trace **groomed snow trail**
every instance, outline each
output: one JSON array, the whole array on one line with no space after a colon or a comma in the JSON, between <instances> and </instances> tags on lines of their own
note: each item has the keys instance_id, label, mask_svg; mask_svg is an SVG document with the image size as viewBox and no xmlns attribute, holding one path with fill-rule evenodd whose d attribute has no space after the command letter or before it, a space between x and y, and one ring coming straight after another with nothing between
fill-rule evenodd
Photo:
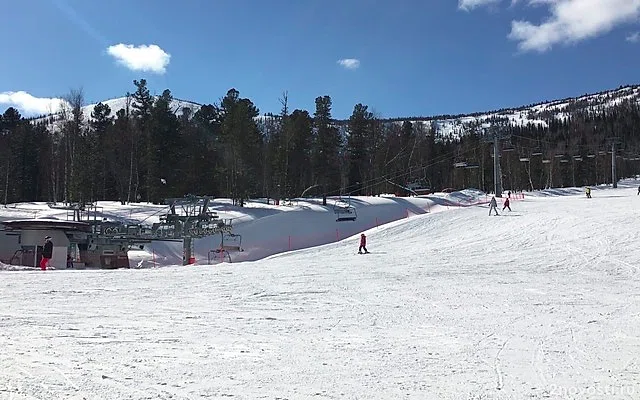
<instances>
[{"instance_id":1,"label":"groomed snow trail","mask_svg":"<svg viewBox=\"0 0 640 400\"><path fill-rule=\"evenodd\" d=\"M632 189L594 191L592 200L579 196L536 198L511 203L513 211L490 217L485 206L416 217L368 232L369 255L357 255L358 236L334 244L277 255L261 261L220 266L199 266L123 271L89 271L5 272L0 274L0 390L1 399L198 399L202 398L271 399L566 399L640 399L640 256L638 227L640 200Z\"/></svg>"}]
</instances>

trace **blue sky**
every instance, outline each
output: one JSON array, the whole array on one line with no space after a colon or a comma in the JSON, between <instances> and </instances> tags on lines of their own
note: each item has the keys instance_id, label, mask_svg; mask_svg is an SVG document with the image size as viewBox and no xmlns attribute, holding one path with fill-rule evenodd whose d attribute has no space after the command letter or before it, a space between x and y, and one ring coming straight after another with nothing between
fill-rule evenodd
<instances>
[{"instance_id":1,"label":"blue sky","mask_svg":"<svg viewBox=\"0 0 640 400\"><path fill-rule=\"evenodd\" d=\"M168 87L175 97L203 103L217 102L232 86L254 102L262 112L279 112L281 92L288 91L290 106L314 111L314 99L322 94L332 96L334 118L348 118L356 103L364 103L383 117L468 113L574 96L614 88L624 84L640 83L640 0L204 0L177 1L153 0L23 0L4 3L1 30L3 60L0 64L0 112L15 105L26 115L50 109L52 100L82 86L88 103L122 96L133 89L133 79L147 78L151 91L158 94Z\"/></svg>"}]
</instances>

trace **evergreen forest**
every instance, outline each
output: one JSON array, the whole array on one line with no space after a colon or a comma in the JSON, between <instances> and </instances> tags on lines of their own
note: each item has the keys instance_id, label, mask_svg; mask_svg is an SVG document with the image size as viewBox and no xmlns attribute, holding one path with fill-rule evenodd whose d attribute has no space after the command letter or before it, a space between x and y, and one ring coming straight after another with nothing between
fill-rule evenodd
<instances>
[{"instance_id":1,"label":"evergreen forest","mask_svg":"<svg viewBox=\"0 0 640 400\"><path fill-rule=\"evenodd\" d=\"M335 120L332 115L332 98L326 95L315 98L315 110L290 109L286 91L280 99L281 109L277 114L260 114L257 105L231 88L218 103L201 105L195 112L189 108L174 110L171 90L165 90L160 96L152 96L145 80L133 80L132 93L127 93L125 108L114 110L104 103L97 104L89 115L84 115L85 100L82 90L70 90L61 112L54 117L26 119L14 108L7 109L0 117L0 201L4 204L31 201L64 202L91 202L101 200L162 203L164 199L192 194L231 198L241 206L246 199L262 197L284 199L306 196L375 195L390 193L407 194L407 186L427 188L433 190L475 188L488 192L493 191L493 139L498 140L502 184L505 190L524 191L555 187L581 186L611 183L613 159L620 179L640 173L640 138L635 131L640 125L640 110L637 97L627 97L616 102L594 105L585 100L570 100L560 113L541 108L530 116L545 123L512 124L505 117L510 110L497 110L489 121L467 123L460 135L444 135L438 131L436 119L446 117L380 118L364 104L356 104L348 120ZM603 93L609 100L638 87L634 86Z\"/></svg>"}]
</instances>

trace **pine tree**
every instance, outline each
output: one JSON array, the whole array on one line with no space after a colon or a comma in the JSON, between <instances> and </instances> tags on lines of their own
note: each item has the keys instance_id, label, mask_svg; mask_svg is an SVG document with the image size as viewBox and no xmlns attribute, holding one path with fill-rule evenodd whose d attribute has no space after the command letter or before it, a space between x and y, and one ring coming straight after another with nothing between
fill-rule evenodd
<instances>
[{"instance_id":1,"label":"pine tree","mask_svg":"<svg viewBox=\"0 0 640 400\"><path fill-rule=\"evenodd\" d=\"M323 205L326 205L326 196L331 193L340 193L340 176L341 178L340 152L342 141L338 130L333 124L331 113L332 102L329 96L316 97L315 103L316 107L314 115L314 120L315 136L313 157L314 173L318 183L322 189L323 199Z\"/></svg>"},{"instance_id":2,"label":"pine tree","mask_svg":"<svg viewBox=\"0 0 640 400\"><path fill-rule=\"evenodd\" d=\"M313 176L311 159L312 155L313 137L313 119L306 110L300 110L298 109L293 111L287 121L287 131L291 136L290 150L289 153L288 175L287 197L290 198L301 195L304 190L311 185Z\"/></svg>"},{"instance_id":3,"label":"pine tree","mask_svg":"<svg viewBox=\"0 0 640 400\"><path fill-rule=\"evenodd\" d=\"M155 203L160 203L165 197L176 197L186 193L179 193L181 177L177 168L182 159L189 156L183 153L183 145L180 134L178 120L171 108L173 98L168 88L158 98L153 105L151 115L151 128L150 135L147 182L149 200Z\"/></svg>"},{"instance_id":4,"label":"pine tree","mask_svg":"<svg viewBox=\"0 0 640 400\"><path fill-rule=\"evenodd\" d=\"M110 176L108 164L108 157L113 156L108 145L108 134L113 124L114 118L111 114L111 110L109 106L99 102L94 108L91 114L91 118L89 123L91 130L91 134L88 140L88 149L91 155L88 160L92 176L95 178L91 180L93 184L92 193L95 199L99 198L106 201L114 191L110 186L113 180Z\"/></svg>"},{"instance_id":5,"label":"pine tree","mask_svg":"<svg viewBox=\"0 0 640 400\"><path fill-rule=\"evenodd\" d=\"M185 180L186 188L189 193L196 192L212 195L219 195L221 190L220 182L224 180L221 171L224 167L221 158L222 151L221 130L221 110L215 105L209 104L203 106L195 113L188 126L183 126L185 134L185 142L190 156L185 158L183 162L186 173Z\"/></svg>"},{"instance_id":6,"label":"pine tree","mask_svg":"<svg viewBox=\"0 0 640 400\"><path fill-rule=\"evenodd\" d=\"M131 122L131 118L128 111L129 107L125 105L125 108L117 111L115 121L112 127L108 131L107 140L105 145L108 155L107 160L107 164L110 175L114 181L117 189L116 197L123 205L131 201L134 192L132 190L135 169L138 161L134 159L136 146L135 139L137 136Z\"/></svg>"},{"instance_id":7,"label":"pine tree","mask_svg":"<svg viewBox=\"0 0 640 400\"><path fill-rule=\"evenodd\" d=\"M61 114L63 121L61 132L62 138L62 144L61 153L64 167L63 184L64 203L85 201L83 184L84 178L84 172L79 159L83 153L82 148L82 137L85 133L83 108L84 104L84 94L82 89L72 89L65 97L65 101L62 105Z\"/></svg>"},{"instance_id":8,"label":"pine tree","mask_svg":"<svg viewBox=\"0 0 640 400\"><path fill-rule=\"evenodd\" d=\"M231 88L221 102L221 110L222 118L221 135L224 148L223 155L227 177L227 189L234 201L242 206L249 196L257 193L256 177L261 176L261 159L262 135L257 126L255 119L259 114L258 110L249 99L240 98L237 90Z\"/></svg>"},{"instance_id":9,"label":"pine tree","mask_svg":"<svg viewBox=\"0 0 640 400\"><path fill-rule=\"evenodd\" d=\"M2 169L3 193L3 200L4 204L16 201L23 201L22 193L17 193L19 164L18 161L22 156L22 149L19 130L19 126L22 118L18 110L10 106L2 115L0 129L0 138L2 146L0 146L0 152L2 163L0 166Z\"/></svg>"},{"instance_id":10,"label":"pine tree","mask_svg":"<svg viewBox=\"0 0 640 400\"><path fill-rule=\"evenodd\" d=\"M150 202L150 188L151 182L148 176L152 167L152 162L154 151L151 138L150 126L151 122L151 112L154 100L150 93L145 78L139 81L135 80L133 82L136 87L136 91L132 94L131 114L134 118L136 123L135 133L132 139L132 175L130 179L133 183L133 191L132 195L135 201L139 201L143 197L140 191L143 187L146 189L145 199Z\"/></svg>"},{"instance_id":11,"label":"pine tree","mask_svg":"<svg viewBox=\"0 0 640 400\"><path fill-rule=\"evenodd\" d=\"M371 173L373 166L371 162L370 139L372 139L373 123L373 114L368 111L368 107L361 104L356 104L348 124L349 134L347 142L348 166L348 184L347 188L349 193L362 194L363 189L371 177Z\"/></svg>"}]
</instances>

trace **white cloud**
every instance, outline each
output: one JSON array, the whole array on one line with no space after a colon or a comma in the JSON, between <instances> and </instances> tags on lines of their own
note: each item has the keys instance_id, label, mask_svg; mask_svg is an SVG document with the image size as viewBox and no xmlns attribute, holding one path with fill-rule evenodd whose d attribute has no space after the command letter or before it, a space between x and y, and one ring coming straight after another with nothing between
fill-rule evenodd
<instances>
[{"instance_id":1,"label":"white cloud","mask_svg":"<svg viewBox=\"0 0 640 400\"><path fill-rule=\"evenodd\" d=\"M458 8L462 10L469 11L477 7L479 7L494 4L501 2L501 0L459 0L458 4Z\"/></svg>"},{"instance_id":2,"label":"white cloud","mask_svg":"<svg viewBox=\"0 0 640 400\"><path fill-rule=\"evenodd\" d=\"M355 69L359 68L361 62L357 59L349 58L346 59L342 59L337 62L340 65L347 69Z\"/></svg>"},{"instance_id":3,"label":"white cloud","mask_svg":"<svg viewBox=\"0 0 640 400\"><path fill-rule=\"evenodd\" d=\"M57 98L41 98L35 97L24 91L12 92L8 91L6 92L0 92L0 104L6 105L18 109L24 116L32 116L53 113L60 111L61 105L65 103L63 99Z\"/></svg>"},{"instance_id":4,"label":"white cloud","mask_svg":"<svg viewBox=\"0 0 640 400\"><path fill-rule=\"evenodd\" d=\"M550 49L554 44L568 44L595 37L610 31L616 26L636 21L640 16L640 0L530 0L528 4L546 4L550 9L551 16L538 26L527 21L512 21L512 28L509 38L518 41L518 47L523 51L534 51L543 52Z\"/></svg>"},{"instance_id":5,"label":"white cloud","mask_svg":"<svg viewBox=\"0 0 640 400\"><path fill-rule=\"evenodd\" d=\"M356 69L360 66L360 62L361 61L356 58L343 58L342 60L338 60L338 63L347 69Z\"/></svg>"},{"instance_id":6,"label":"white cloud","mask_svg":"<svg viewBox=\"0 0 640 400\"><path fill-rule=\"evenodd\" d=\"M166 72L166 68L170 61L171 55L155 44L135 46L130 44L121 44L109 46L107 49L108 54L114 57L122 65L134 71L152 72L162 74Z\"/></svg>"},{"instance_id":7,"label":"white cloud","mask_svg":"<svg viewBox=\"0 0 640 400\"><path fill-rule=\"evenodd\" d=\"M628 41L634 43L640 42L640 32L635 32L626 37L627 42Z\"/></svg>"},{"instance_id":8,"label":"white cloud","mask_svg":"<svg viewBox=\"0 0 640 400\"><path fill-rule=\"evenodd\" d=\"M526 3L530 6L540 6L548 8L549 14L547 18L538 24L523 20L515 20L511 22L511 30L507 38L518 42L518 48L524 52L531 51L544 52L559 44L571 44L608 33L616 27L621 25L635 22L640 19L640 0L527 0ZM497 4L501 0L459 0L459 8L465 10L484 5ZM520 0L511 0L511 6L524 1ZM636 38L632 34L631 41Z\"/></svg>"}]
</instances>

